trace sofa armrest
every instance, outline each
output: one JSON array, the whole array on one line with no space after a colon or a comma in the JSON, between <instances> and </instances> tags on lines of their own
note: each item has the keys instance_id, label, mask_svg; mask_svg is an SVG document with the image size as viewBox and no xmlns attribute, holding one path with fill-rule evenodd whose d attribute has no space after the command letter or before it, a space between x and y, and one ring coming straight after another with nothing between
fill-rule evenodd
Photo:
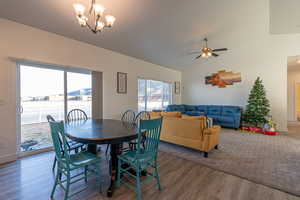
<instances>
[{"instance_id":1,"label":"sofa armrest","mask_svg":"<svg viewBox=\"0 0 300 200\"><path fill-rule=\"evenodd\" d=\"M208 152L216 147L219 143L220 137L220 133L221 127L216 125L212 126L214 127L204 129L203 131L203 135L202 140L203 140L202 144L202 148L204 152Z\"/></svg>"},{"instance_id":2,"label":"sofa armrest","mask_svg":"<svg viewBox=\"0 0 300 200\"><path fill-rule=\"evenodd\" d=\"M216 125L215 125L210 128L208 128L204 129L203 134L206 135L217 135L215 134L219 135L221 128L220 126Z\"/></svg>"}]
</instances>

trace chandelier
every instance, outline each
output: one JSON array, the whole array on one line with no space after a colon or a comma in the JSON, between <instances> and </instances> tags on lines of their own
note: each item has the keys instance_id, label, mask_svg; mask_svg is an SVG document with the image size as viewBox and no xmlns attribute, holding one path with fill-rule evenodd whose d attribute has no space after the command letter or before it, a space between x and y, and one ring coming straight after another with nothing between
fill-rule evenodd
<instances>
[{"instance_id":1,"label":"chandelier","mask_svg":"<svg viewBox=\"0 0 300 200\"><path fill-rule=\"evenodd\" d=\"M103 12L104 14L105 9L101 4L97 3L96 4L96 0L91 0L91 3L90 8L88 12L88 16L85 15L85 8L86 7L79 3L72 4L75 10L79 25L82 27L86 27L96 34L101 31L105 28L111 28L113 25L115 21L115 17L111 15L107 15L104 17ZM103 18L106 18L104 23Z\"/></svg>"}]
</instances>

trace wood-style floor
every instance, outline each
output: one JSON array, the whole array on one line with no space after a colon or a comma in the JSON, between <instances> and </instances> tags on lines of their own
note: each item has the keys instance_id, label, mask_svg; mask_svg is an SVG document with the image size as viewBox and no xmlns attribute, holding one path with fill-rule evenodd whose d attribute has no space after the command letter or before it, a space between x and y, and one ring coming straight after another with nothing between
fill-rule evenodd
<instances>
[{"instance_id":1,"label":"wood-style floor","mask_svg":"<svg viewBox=\"0 0 300 200\"><path fill-rule=\"evenodd\" d=\"M163 189L160 193L156 188L154 182L149 184L143 185L143 200L151 200L298 200L299 198L277 190L261 185L221 172L202 166L193 162L182 159L165 153L159 153L159 159L161 179ZM0 166L0 200L44 200L49 199L54 177L51 168L54 153L43 153L41 154L23 158L18 161L8 164ZM92 178L88 183L89 188L72 199L89 200L100 200L107 199L105 193L101 194L98 187ZM133 190L122 185L115 193L112 199L124 200L135 199L135 194ZM107 163L105 157L102 162L103 168L103 173L108 174ZM63 192L59 189L55 196L55 199L63 199ZM75 191L86 183L79 183L70 189ZM107 187L109 175L104 177L104 187Z\"/></svg>"}]
</instances>

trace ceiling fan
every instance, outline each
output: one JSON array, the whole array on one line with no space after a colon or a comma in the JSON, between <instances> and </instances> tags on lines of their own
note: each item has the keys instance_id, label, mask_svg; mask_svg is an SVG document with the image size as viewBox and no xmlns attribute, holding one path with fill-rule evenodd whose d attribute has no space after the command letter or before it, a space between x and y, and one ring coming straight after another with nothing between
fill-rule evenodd
<instances>
[{"instance_id":1,"label":"ceiling fan","mask_svg":"<svg viewBox=\"0 0 300 200\"><path fill-rule=\"evenodd\" d=\"M208 58L212 56L213 56L215 57L220 56L214 52L216 52L227 51L228 49L226 48L212 49L208 47L208 41L206 37L204 40L205 44L206 45L202 48L200 52L192 52L189 54L200 54L194 59L204 58Z\"/></svg>"}]
</instances>

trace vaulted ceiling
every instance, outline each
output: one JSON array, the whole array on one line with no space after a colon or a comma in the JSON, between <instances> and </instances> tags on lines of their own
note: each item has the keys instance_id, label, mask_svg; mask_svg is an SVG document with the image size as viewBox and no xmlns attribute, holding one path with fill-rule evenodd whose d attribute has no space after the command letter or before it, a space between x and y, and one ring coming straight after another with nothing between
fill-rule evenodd
<instances>
[{"instance_id":1,"label":"vaulted ceiling","mask_svg":"<svg viewBox=\"0 0 300 200\"><path fill-rule=\"evenodd\" d=\"M97 1L106 7L106 12L113 14L116 18L115 26L111 29L107 30L100 34L96 35L86 29L80 27L76 19L72 4L79 0L0 0L0 17L8 19L81 41L86 42L101 47L167 67L176 67L184 65L184 60L192 60L188 53L202 47L202 39L206 36L215 31L227 20L224 17L222 23L214 13L218 13L230 5L223 5L216 0L120 0L99 0ZM88 5L90 0L80 0L79 2ZM209 23L207 21L208 17Z\"/></svg>"},{"instance_id":2,"label":"vaulted ceiling","mask_svg":"<svg viewBox=\"0 0 300 200\"><path fill-rule=\"evenodd\" d=\"M225 29L230 29L230 25L237 19L238 6L247 6L251 5L251 1L225 0L227 1L213 0L96 0L106 7L106 12L116 16L115 26L111 29L107 30L100 34L96 35L86 29L80 27L75 16L72 4L76 2L80 2L88 6L91 0L0 0L0 17L11 20L81 41L137 58L163 66L175 68L185 66L193 61L194 56L188 55L189 52L197 50L202 47L202 41L204 37L208 37L212 48L226 47L231 48L228 46L224 46L218 42L213 42L214 34L219 34Z\"/></svg>"}]
</instances>

